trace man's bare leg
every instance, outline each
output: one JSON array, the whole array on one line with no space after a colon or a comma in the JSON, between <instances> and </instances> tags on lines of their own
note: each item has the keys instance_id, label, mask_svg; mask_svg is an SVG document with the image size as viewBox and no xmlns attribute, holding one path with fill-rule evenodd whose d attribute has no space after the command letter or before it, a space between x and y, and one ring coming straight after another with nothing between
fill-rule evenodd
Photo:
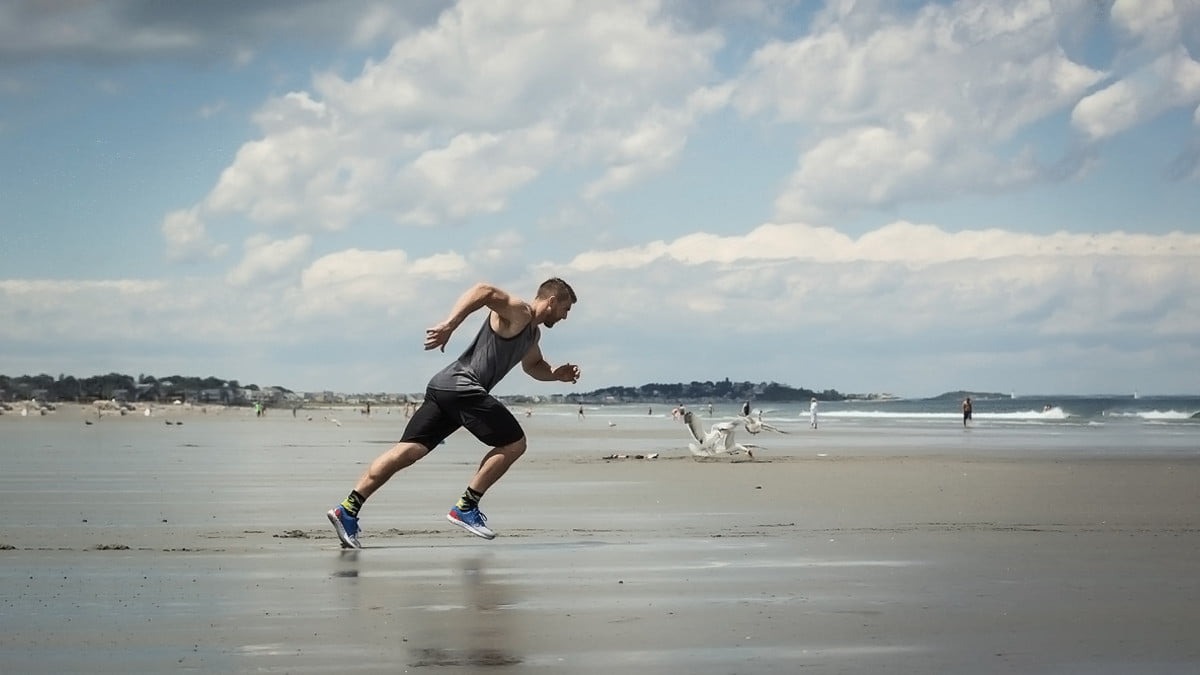
<instances>
[{"instance_id":1,"label":"man's bare leg","mask_svg":"<svg viewBox=\"0 0 1200 675\"><path fill-rule=\"evenodd\" d=\"M400 442L376 458L360 478L355 488L344 501L327 512L327 516L344 548L362 548L358 538L360 531L358 523L358 512L365 500L383 485L398 471L409 466L428 454L429 449L420 444L408 442Z\"/></svg>"},{"instance_id":2,"label":"man's bare leg","mask_svg":"<svg viewBox=\"0 0 1200 675\"><path fill-rule=\"evenodd\" d=\"M511 444L495 448L486 454L481 461L478 469L468 485L472 489L481 494L485 493L490 487L504 475L507 471L525 452L527 445L525 437Z\"/></svg>"},{"instance_id":3,"label":"man's bare leg","mask_svg":"<svg viewBox=\"0 0 1200 675\"><path fill-rule=\"evenodd\" d=\"M463 495L447 515L448 520L477 536L487 539L495 538L495 534L486 524L486 518L478 509L478 501L493 484L500 479L524 452L526 448L526 440L522 438L514 443L494 448L485 455Z\"/></svg>"},{"instance_id":4,"label":"man's bare leg","mask_svg":"<svg viewBox=\"0 0 1200 675\"><path fill-rule=\"evenodd\" d=\"M364 500L369 497L393 476L397 472L411 465L428 454L430 450L421 444L409 442L399 442L377 457L363 474L357 483L355 489Z\"/></svg>"}]
</instances>

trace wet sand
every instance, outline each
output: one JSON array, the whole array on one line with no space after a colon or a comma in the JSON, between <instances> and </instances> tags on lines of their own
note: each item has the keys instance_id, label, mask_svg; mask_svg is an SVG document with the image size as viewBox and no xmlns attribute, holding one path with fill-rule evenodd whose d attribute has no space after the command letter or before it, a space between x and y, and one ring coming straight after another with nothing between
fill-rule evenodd
<instances>
[{"instance_id":1,"label":"wet sand","mask_svg":"<svg viewBox=\"0 0 1200 675\"><path fill-rule=\"evenodd\" d=\"M6 672L204 672L905 673L1193 673L1200 669L1200 563L1200 460L1185 458L1013 459L1000 456L889 456L878 447L823 458L807 453L763 455L763 461L695 461L677 454L653 460L603 460L620 441L597 442L595 452L572 456L528 455L483 503L500 537L488 543L451 527L442 517L480 453L468 439L454 440L439 459L401 474L363 509L364 550L341 551L323 515L383 443L321 440L308 433L310 444L261 440L258 455L221 455L219 444L183 443L182 452L140 455L137 444L118 440L122 458L102 462L86 444L68 449L58 440L32 444L0 477L0 502L8 516L0 528L0 669ZM544 428L538 443L553 443L558 432Z\"/></svg>"}]
</instances>

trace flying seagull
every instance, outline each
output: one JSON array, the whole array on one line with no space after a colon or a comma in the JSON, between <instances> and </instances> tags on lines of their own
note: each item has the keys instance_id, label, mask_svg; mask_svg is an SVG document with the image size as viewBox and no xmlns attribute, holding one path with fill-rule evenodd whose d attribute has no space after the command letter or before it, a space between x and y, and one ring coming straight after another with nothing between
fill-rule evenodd
<instances>
[{"instance_id":1,"label":"flying seagull","mask_svg":"<svg viewBox=\"0 0 1200 675\"><path fill-rule=\"evenodd\" d=\"M689 443L688 447L695 457L710 457L722 454L733 454L744 452L753 459L753 449L761 447L753 444L743 444L735 442L734 435L739 422L720 422L712 425L711 429L705 433L699 421L691 411L686 411L684 415L684 421L694 442Z\"/></svg>"},{"instance_id":2,"label":"flying seagull","mask_svg":"<svg viewBox=\"0 0 1200 675\"><path fill-rule=\"evenodd\" d=\"M772 431L785 434L790 433L762 421L762 409L751 410L749 401L746 401L742 406L738 421L742 423L749 434L757 434L764 430L768 431Z\"/></svg>"}]
</instances>

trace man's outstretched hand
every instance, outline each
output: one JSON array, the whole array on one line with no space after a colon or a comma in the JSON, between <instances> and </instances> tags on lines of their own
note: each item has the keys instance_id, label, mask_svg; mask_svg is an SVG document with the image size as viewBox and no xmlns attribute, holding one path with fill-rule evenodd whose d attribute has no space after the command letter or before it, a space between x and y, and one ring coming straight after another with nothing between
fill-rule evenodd
<instances>
[{"instance_id":1,"label":"man's outstretched hand","mask_svg":"<svg viewBox=\"0 0 1200 675\"><path fill-rule=\"evenodd\" d=\"M565 364L556 368L552 371L556 381L576 383L580 376L580 370L577 365L569 364Z\"/></svg>"},{"instance_id":2,"label":"man's outstretched hand","mask_svg":"<svg viewBox=\"0 0 1200 675\"><path fill-rule=\"evenodd\" d=\"M441 323L426 330L424 345L424 350L429 350L437 348L444 352L445 347L449 340L454 330L454 326L449 323Z\"/></svg>"}]
</instances>

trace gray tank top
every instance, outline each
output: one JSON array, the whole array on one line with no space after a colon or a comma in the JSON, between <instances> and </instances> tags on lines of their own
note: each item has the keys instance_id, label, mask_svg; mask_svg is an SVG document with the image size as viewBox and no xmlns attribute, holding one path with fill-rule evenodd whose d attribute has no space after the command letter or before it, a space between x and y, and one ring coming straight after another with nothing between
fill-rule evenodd
<instances>
[{"instance_id":1,"label":"gray tank top","mask_svg":"<svg viewBox=\"0 0 1200 675\"><path fill-rule=\"evenodd\" d=\"M433 389L444 391L467 392L478 391L489 392L525 355L538 338L540 331L532 321L518 334L510 338L501 338L490 326L490 311L475 338L458 359L434 375L428 386Z\"/></svg>"}]
</instances>

